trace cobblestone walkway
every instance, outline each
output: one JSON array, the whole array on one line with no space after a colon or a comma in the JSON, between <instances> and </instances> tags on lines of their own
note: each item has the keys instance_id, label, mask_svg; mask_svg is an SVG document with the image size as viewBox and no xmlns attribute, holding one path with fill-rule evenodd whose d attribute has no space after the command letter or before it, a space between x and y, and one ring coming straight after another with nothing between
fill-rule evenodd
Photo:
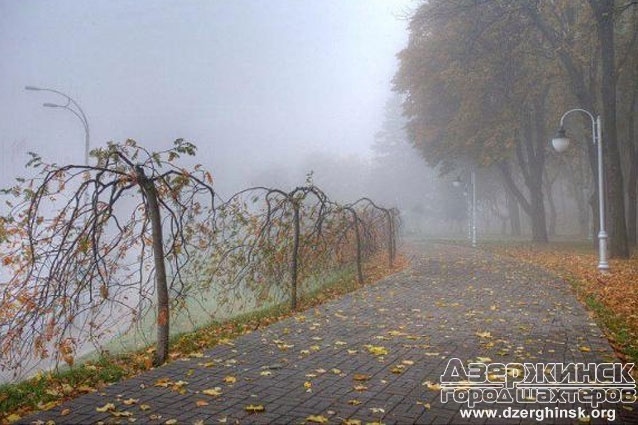
<instances>
[{"instance_id":1,"label":"cobblestone walkway","mask_svg":"<svg viewBox=\"0 0 638 425\"><path fill-rule=\"evenodd\" d=\"M226 423L293 424L326 420L336 425L350 418L352 424L378 421L387 424L538 423L534 419L496 420L461 418L461 405L453 402L441 403L437 385L450 357L468 361L487 357L495 362L614 362L613 352L599 329L570 292L567 285L532 267L503 260L469 248L441 245L416 245L411 248L412 266L403 272L324 305L207 351L202 356L180 360L92 394L85 395L47 412L25 418L24 423L52 420L58 423L211 424ZM631 409L618 407L615 423L638 423L636 404ZM575 419L549 419L542 423L580 423ZM544 408L548 405L528 403L527 409ZM109 411L97 412L108 403L114 404ZM591 423L605 423L592 417Z\"/></svg>"}]
</instances>

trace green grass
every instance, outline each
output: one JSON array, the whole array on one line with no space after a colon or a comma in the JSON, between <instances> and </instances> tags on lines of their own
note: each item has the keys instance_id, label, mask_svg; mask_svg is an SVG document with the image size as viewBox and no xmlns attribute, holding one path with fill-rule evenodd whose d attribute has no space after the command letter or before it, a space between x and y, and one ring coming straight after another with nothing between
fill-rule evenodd
<instances>
[{"instance_id":1,"label":"green grass","mask_svg":"<svg viewBox=\"0 0 638 425\"><path fill-rule=\"evenodd\" d=\"M85 385L93 387L96 382L107 383L118 382L127 372L110 358L104 357L93 363L84 365L65 372L41 374L33 378L14 384L0 385L0 412L10 412L25 408L31 410L45 407L47 403L57 401L65 396L63 388L59 390L51 385L52 378L57 382L68 384L72 389Z\"/></svg>"}]
</instances>

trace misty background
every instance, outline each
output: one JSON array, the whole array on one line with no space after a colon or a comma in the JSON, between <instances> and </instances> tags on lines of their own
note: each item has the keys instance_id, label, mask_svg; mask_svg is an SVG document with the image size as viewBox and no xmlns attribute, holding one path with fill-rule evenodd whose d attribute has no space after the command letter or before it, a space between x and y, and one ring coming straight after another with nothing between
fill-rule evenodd
<instances>
[{"instance_id":1,"label":"misty background","mask_svg":"<svg viewBox=\"0 0 638 425\"><path fill-rule=\"evenodd\" d=\"M426 167L424 159L407 139L400 95L392 91L392 80L398 69L397 54L408 45L408 19L422 3L416 0L228 1L152 2L128 1L0 1L0 103L4 107L0 119L0 186L7 187L26 172L27 151L35 151L49 161L60 163L83 163L85 133L80 121L67 110L42 107L45 102L64 103L64 98L52 93L24 90L27 85L60 90L79 102L89 119L91 148L132 138L150 150L166 149L180 136L198 146L197 160L213 173L216 190L223 197L251 185L270 185L286 189L302 184L311 171L314 182L336 200L349 201L365 196L401 210L405 232L461 235L468 229L468 200L462 188L452 188L453 179L469 180L462 170L439 178L439 172ZM506 222L504 189L492 171L484 169L477 182L479 233L505 233ZM561 233L579 232L568 213L558 216ZM560 212L574 207L568 196L560 196Z\"/></svg>"},{"instance_id":2,"label":"misty background","mask_svg":"<svg viewBox=\"0 0 638 425\"><path fill-rule=\"evenodd\" d=\"M179 136L195 143L199 148L198 159L213 171L218 189L224 193L252 184L301 182L311 168L318 183L335 170L325 162L351 162L356 167L369 166L375 154L370 148L383 120L384 104L391 95L391 80L397 64L396 54L407 42L406 19L413 1L358 0L354 1L234 1L153 2L121 1L0 2L0 50L4 59L0 65L0 125L3 187L24 172L27 151L35 151L58 163L82 163L84 131L78 119L67 111L41 107L43 102L61 103L64 99L51 93L24 91L26 85L57 89L71 96L82 106L89 119L92 147L132 138L147 147L157 149L168 146Z\"/></svg>"}]
</instances>

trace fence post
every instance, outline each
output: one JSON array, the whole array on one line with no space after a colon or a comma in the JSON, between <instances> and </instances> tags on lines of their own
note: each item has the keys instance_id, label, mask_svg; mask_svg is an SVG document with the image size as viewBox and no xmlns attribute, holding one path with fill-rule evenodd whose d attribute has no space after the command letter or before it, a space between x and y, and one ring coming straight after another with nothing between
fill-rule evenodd
<instances>
[{"instance_id":1,"label":"fence post","mask_svg":"<svg viewBox=\"0 0 638 425\"><path fill-rule=\"evenodd\" d=\"M385 209L382 209L385 213L387 219L388 233L387 237L388 257L389 267L393 267L393 256L394 258L393 249L393 232L392 219L391 215L389 211Z\"/></svg>"},{"instance_id":2,"label":"fence post","mask_svg":"<svg viewBox=\"0 0 638 425\"><path fill-rule=\"evenodd\" d=\"M298 257L300 233L299 212L299 206L296 200L292 197L293 213L293 227L294 231L293 242L293 249L291 263L291 309L294 311L297 307L297 290L298 268Z\"/></svg>"},{"instance_id":3,"label":"fence post","mask_svg":"<svg viewBox=\"0 0 638 425\"><path fill-rule=\"evenodd\" d=\"M137 177L141 188L147 199L146 211L151 222L152 232L152 242L154 258L157 296L157 348L154 361L157 366L165 363L168 357L169 331L169 297L168 293L166 272L164 258L162 228L160 213L157 196L157 191L153 181L148 179L141 166L137 166L136 171Z\"/></svg>"},{"instance_id":4,"label":"fence post","mask_svg":"<svg viewBox=\"0 0 638 425\"><path fill-rule=\"evenodd\" d=\"M353 217L353 221L356 239L357 248L356 253L357 271L358 281L360 285L364 285L364 281L362 269L362 251L360 233L358 223L358 217L355 211L351 209L351 212Z\"/></svg>"}]
</instances>

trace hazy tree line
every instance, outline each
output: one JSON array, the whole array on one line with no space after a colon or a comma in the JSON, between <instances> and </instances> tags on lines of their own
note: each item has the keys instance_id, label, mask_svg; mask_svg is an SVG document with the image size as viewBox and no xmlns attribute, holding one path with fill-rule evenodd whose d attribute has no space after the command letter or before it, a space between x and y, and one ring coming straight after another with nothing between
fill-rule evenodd
<instances>
[{"instance_id":1,"label":"hazy tree line","mask_svg":"<svg viewBox=\"0 0 638 425\"><path fill-rule=\"evenodd\" d=\"M569 152L559 155L552 151L549 142L557 128L561 115L570 108L582 108L601 115L603 124L603 145L611 255L627 258L631 246L636 245L636 184L638 164L636 122L638 87L638 4L624 0L550 1L470 0L432 0L422 4L409 20L409 45L399 54L400 66L394 80L394 89L404 96L403 112L407 120L408 137L429 164L444 174L453 174L466 167L495 169L505 191L504 197L513 233L520 233L517 217L518 208L529 217L534 242L545 242L556 229L556 192L567 193L579 205L577 217L583 233L590 219L597 223L597 188L591 184L597 177L596 147L591 144L590 122L572 118L566 123L572 138L578 141ZM584 149L590 171L586 171L581 153ZM584 214L586 201L591 208L591 218Z\"/></svg>"}]
</instances>

